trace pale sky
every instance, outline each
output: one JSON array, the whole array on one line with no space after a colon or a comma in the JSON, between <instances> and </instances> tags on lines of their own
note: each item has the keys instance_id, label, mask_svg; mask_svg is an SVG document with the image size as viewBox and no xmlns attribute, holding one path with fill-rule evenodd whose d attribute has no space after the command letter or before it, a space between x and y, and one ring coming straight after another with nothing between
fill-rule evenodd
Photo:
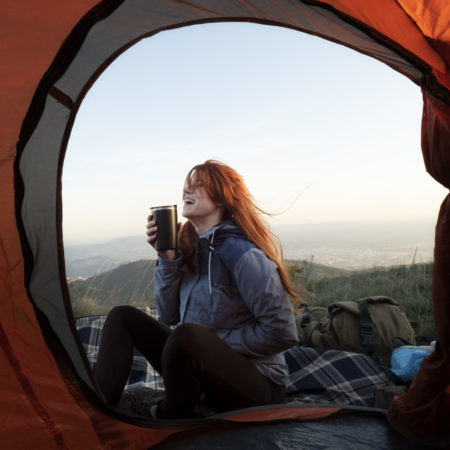
<instances>
[{"instance_id":1,"label":"pale sky","mask_svg":"<svg viewBox=\"0 0 450 450\"><path fill-rule=\"evenodd\" d=\"M187 170L211 157L233 166L244 178L257 203L270 213L281 213L271 220L272 224L378 220L387 221L435 218L447 191L426 173L420 149L420 131L422 100L420 88L405 77L376 60L320 38L278 27L238 23L222 23L194 26L164 32L140 42L120 56L101 76L88 93L79 111L69 143L63 170L63 211L64 239L66 244L103 241L122 236L143 234L150 206L176 204L181 211L181 192Z\"/></svg>"}]
</instances>

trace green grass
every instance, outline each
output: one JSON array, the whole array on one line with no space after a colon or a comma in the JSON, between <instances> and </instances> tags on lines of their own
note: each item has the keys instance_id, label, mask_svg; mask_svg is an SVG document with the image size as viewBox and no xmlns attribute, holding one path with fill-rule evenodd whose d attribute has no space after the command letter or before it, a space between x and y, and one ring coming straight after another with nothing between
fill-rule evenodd
<instances>
[{"instance_id":1,"label":"green grass","mask_svg":"<svg viewBox=\"0 0 450 450\"><path fill-rule=\"evenodd\" d=\"M82 297L72 301L72 309L74 317L77 318L88 316L103 315L109 311L110 307L99 304L96 300L88 297Z\"/></svg>"},{"instance_id":2,"label":"green grass","mask_svg":"<svg viewBox=\"0 0 450 450\"><path fill-rule=\"evenodd\" d=\"M327 306L334 301L353 300L378 295L389 297L398 303L401 309L415 326L416 335L425 337L424 342L436 337L436 333L433 312L431 288L432 284L432 263L384 268L377 268L351 273L341 276L323 278L316 280L307 277L303 277L301 272L295 281L300 282L312 294L304 296L310 306Z\"/></svg>"},{"instance_id":3,"label":"green grass","mask_svg":"<svg viewBox=\"0 0 450 450\"><path fill-rule=\"evenodd\" d=\"M313 263L313 259L309 261L286 261L286 266L295 288L300 294L303 286L310 294L301 294L310 306L327 306L334 301L351 300L378 295L386 296L395 300L411 322L417 324L415 331L417 336L425 336L424 342L429 343L429 339L437 337L432 307L431 285L432 281L432 263L384 268L380 267L362 271L349 271ZM105 314L114 306L120 304L130 304L136 306L154 305L154 294L153 290L155 265L155 261L138 261L133 263L126 264L108 272L96 275L86 280L76 280L68 283L72 301L73 310L75 318L91 315ZM293 302L298 308L298 303Z\"/></svg>"},{"instance_id":4,"label":"green grass","mask_svg":"<svg viewBox=\"0 0 450 450\"><path fill-rule=\"evenodd\" d=\"M146 306L154 304L154 275L156 260L149 261L138 261L131 263L122 265L108 272L97 274L85 280L77 279L69 282L68 285L72 303L72 307L75 318L92 315L100 315L105 314L113 307L120 304L130 304L134 306Z\"/></svg>"}]
</instances>

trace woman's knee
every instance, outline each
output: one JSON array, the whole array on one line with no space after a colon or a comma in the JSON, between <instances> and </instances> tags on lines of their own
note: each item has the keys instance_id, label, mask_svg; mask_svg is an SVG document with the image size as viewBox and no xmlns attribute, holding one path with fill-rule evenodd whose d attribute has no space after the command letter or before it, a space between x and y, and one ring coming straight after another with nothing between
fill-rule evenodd
<instances>
[{"instance_id":1,"label":"woman's knee","mask_svg":"<svg viewBox=\"0 0 450 450\"><path fill-rule=\"evenodd\" d=\"M174 338L182 342L187 342L185 343L193 342L202 341L207 335L212 333L210 330L200 325L195 324L191 323L183 323L176 327L173 331Z\"/></svg>"},{"instance_id":2,"label":"woman's knee","mask_svg":"<svg viewBox=\"0 0 450 450\"><path fill-rule=\"evenodd\" d=\"M204 327L196 324L188 323L181 324L173 330L166 344L167 350L172 353L183 354L189 354L196 351L199 351L203 345L207 342L212 332Z\"/></svg>"},{"instance_id":3,"label":"woman's knee","mask_svg":"<svg viewBox=\"0 0 450 450\"><path fill-rule=\"evenodd\" d=\"M109 312L107 316L105 321L105 325L108 324L121 324L125 323L129 320L135 315L138 310L134 307L130 305L119 305L112 308Z\"/></svg>"},{"instance_id":4,"label":"woman's knee","mask_svg":"<svg viewBox=\"0 0 450 450\"><path fill-rule=\"evenodd\" d=\"M108 316L114 316L118 315L121 316L129 314L133 312L136 308L130 305L117 305L119 306L115 306L109 311Z\"/></svg>"}]
</instances>

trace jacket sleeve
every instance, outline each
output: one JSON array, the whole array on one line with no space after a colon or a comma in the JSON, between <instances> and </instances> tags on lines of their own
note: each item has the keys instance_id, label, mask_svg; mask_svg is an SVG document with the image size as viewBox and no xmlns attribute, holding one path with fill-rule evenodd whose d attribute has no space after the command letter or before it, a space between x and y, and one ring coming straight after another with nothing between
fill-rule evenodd
<instances>
[{"instance_id":1,"label":"jacket sleeve","mask_svg":"<svg viewBox=\"0 0 450 450\"><path fill-rule=\"evenodd\" d=\"M182 275L180 268L182 260L181 252L177 251L177 257L173 260L168 260L158 256L157 266L155 274L155 297L156 305L160 321L168 325L173 325L178 323L180 319L180 310L179 291Z\"/></svg>"},{"instance_id":2,"label":"jacket sleeve","mask_svg":"<svg viewBox=\"0 0 450 450\"><path fill-rule=\"evenodd\" d=\"M293 309L287 297L275 264L260 250L256 248L252 248L243 254L237 262L233 271L238 290L244 302L254 318L254 322L231 330L225 340L235 350L245 356L260 358L266 357L283 351L297 344L298 340Z\"/></svg>"}]
</instances>

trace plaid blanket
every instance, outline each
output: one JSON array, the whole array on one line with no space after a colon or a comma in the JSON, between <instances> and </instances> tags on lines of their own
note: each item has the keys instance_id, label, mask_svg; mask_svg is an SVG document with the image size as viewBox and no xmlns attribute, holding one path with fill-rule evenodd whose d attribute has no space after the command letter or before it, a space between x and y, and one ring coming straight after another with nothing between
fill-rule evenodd
<instances>
[{"instance_id":1,"label":"plaid blanket","mask_svg":"<svg viewBox=\"0 0 450 450\"><path fill-rule=\"evenodd\" d=\"M389 377L371 358L365 355L351 352L297 346L285 351L285 356L289 371L289 377L287 385L287 396L303 402L326 403L365 406L374 406L375 390L392 385Z\"/></svg>"},{"instance_id":2,"label":"plaid blanket","mask_svg":"<svg viewBox=\"0 0 450 450\"><path fill-rule=\"evenodd\" d=\"M285 356L289 371L289 377L287 385L288 401L341 404L363 406L374 406L375 390L392 385L388 376L371 358L365 355L349 352L297 346L286 351ZM89 316L76 320L76 326L90 364L94 370L101 337L101 332L106 316ZM155 390L163 390L164 386L162 378L136 349L131 372L125 389L148 388ZM156 309L152 307L140 308L157 319Z\"/></svg>"},{"instance_id":3,"label":"plaid blanket","mask_svg":"<svg viewBox=\"0 0 450 450\"><path fill-rule=\"evenodd\" d=\"M103 326L106 316L89 316L76 319L76 327L77 329L91 367L94 371L96 363L98 350L100 344ZM134 352L132 368L126 385L126 389L131 388L146 387L157 390L163 390L164 386L162 378L153 368L136 348ZM139 309L156 318L158 317L157 312L155 307L145 307Z\"/></svg>"}]
</instances>

